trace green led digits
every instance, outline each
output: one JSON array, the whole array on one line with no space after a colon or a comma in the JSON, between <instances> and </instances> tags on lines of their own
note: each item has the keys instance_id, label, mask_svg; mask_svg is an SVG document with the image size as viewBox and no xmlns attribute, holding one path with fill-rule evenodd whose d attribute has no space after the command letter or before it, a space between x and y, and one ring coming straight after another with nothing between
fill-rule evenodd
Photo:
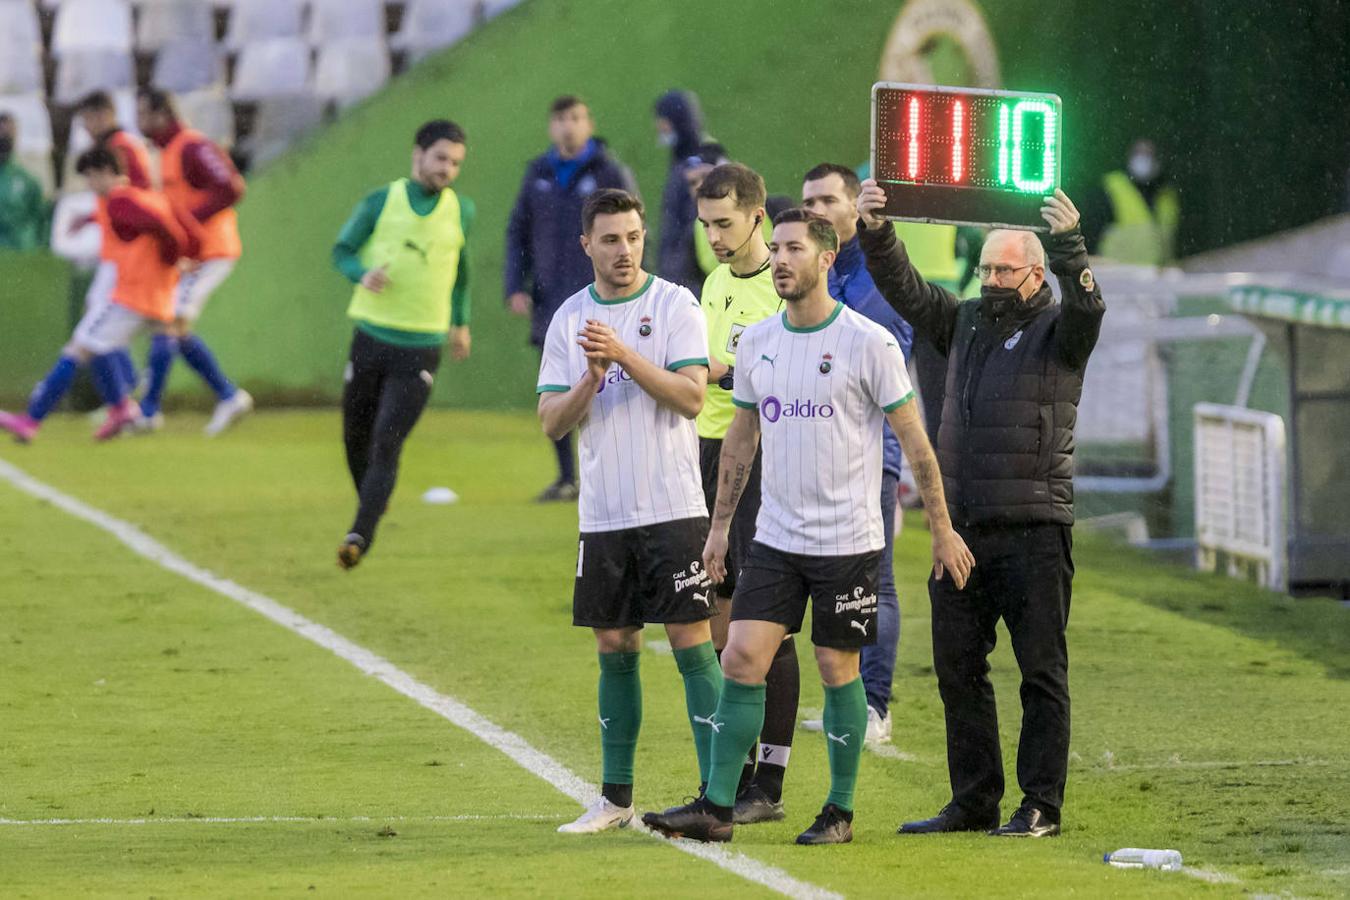
<instances>
[{"instance_id":1,"label":"green led digits","mask_svg":"<svg viewBox=\"0 0 1350 900\"><path fill-rule=\"evenodd\" d=\"M1054 185L1056 145L1056 131L1055 111L1051 104L1043 100L1021 100L1010 108L1006 102L999 105L999 184L1008 184L1011 169L1011 180L1017 190L1029 193L1043 193ZM1030 148L1030 141L1024 141L1024 119L1029 114L1040 114L1042 121L1042 163L1040 177L1034 180L1026 175L1024 169L1025 154Z\"/></svg>"},{"instance_id":2,"label":"green led digits","mask_svg":"<svg viewBox=\"0 0 1350 900\"><path fill-rule=\"evenodd\" d=\"M999 105L999 133L998 156L999 184L1007 184L1009 176L1009 109L1007 103Z\"/></svg>"},{"instance_id":3,"label":"green led digits","mask_svg":"<svg viewBox=\"0 0 1350 900\"><path fill-rule=\"evenodd\" d=\"M1042 100L1021 100L1012 109L1013 143L1016 151L1013 155L1013 182L1018 189L1025 192L1042 193L1054 184L1053 167L1055 147L1055 129L1054 112L1050 104ZM1026 113L1041 113L1043 125L1043 155L1041 177L1034 181L1023 177L1023 123Z\"/></svg>"}]
</instances>

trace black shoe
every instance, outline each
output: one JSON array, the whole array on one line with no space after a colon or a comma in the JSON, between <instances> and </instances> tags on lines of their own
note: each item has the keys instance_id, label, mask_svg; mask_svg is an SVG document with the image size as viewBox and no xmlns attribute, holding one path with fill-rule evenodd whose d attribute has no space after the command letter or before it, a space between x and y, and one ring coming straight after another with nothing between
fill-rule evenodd
<instances>
[{"instance_id":1,"label":"black shoe","mask_svg":"<svg viewBox=\"0 0 1350 900\"><path fill-rule=\"evenodd\" d=\"M542 503L566 501L577 501L579 494L579 490L576 484L570 481L559 480L548 487L535 498L536 502Z\"/></svg>"},{"instance_id":2,"label":"black shoe","mask_svg":"<svg viewBox=\"0 0 1350 900\"><path fill-rule=\"evenodd\" d=\"M1060 823L1050 820L1046 814L1037 807L1024 805L1015 812L1008 823L990 831L990 836L1027 837L1049 837L1058 836L1061 832Z\"/></svg>"},{"instance_id":3,"label":"black shoe","mask_svg":"<svg viewBox=\"0 0 1350 900\"><path fill-rule=\"evenodd\" d=\"M338 565L345 570L349 570L357 566L368 550L368 541L361 534L351 533L344 538L338 549L337 556Z\"/></svg>"},{"instance_id":4,"label":"black shoe","mask_svg":"<svg viewBox=\"0 0 1350 900\"><path fill-rule=\"evenodd\" d=\"M716 806L705 798L701 797L685 805L669 809L661 813L649 812L644 814L642 820L644 825L667 837L674 838L684 837L703 842L729 842L733 837L733 825L731 810Z\"/></svg>"},{"instance_id":5,"label":"black shoe","mask_svg":"<svg viewBox=\"0 0 1350 900\"><path fill-rule=\"evenodd\" d=\"M733 812L733 820L735 824L751 824L781 820L786 816L782 803L773 801L758 785L751 784L737 797Z\"/></svg>"},{"instance_id":6,"label":"black shoe","mask_svg":"<svg viewBox=\"0 0 1350 900\"><path fill-rule=\"evenodd\" d=\"M997 808L990 814L981 816L973 815L954 803L949 803L934 817L923 820L908 822L901 825L897 833L902 834L923 834L980 831L988 831L999 826L999 818Z\"/></svg>"},{"instance_id":7,"label":"black shoe","mask_svg":"<svg viewBox=\"0 0 1350 900\"><path fill-rule=\"evenodd\" d=\"M802 845L839 844L851 842L853 837L851 825L852 813L843 811L833 804L826 804L811 827L796 837L796 843Z\"/></svg>"}]
</instances>

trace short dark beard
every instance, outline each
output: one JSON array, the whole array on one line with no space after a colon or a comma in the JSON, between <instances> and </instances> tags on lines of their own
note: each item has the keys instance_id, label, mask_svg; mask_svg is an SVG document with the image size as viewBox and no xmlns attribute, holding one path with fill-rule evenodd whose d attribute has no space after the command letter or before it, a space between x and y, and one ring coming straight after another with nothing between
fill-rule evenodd
<instances>
[{"instance_id":1,"label":"short dark beard","mask_svg":"<svg viewBox=\"0 0 1350 900\"><path fill-rule=\"evenodd\" d=\"M813 292L819 283L819 275L816 275L808 284L804 277L799 277L797 290L790 294L779 293L780 298L787 302L794 302L802 300Z\"/></svg>"}]
</instances>

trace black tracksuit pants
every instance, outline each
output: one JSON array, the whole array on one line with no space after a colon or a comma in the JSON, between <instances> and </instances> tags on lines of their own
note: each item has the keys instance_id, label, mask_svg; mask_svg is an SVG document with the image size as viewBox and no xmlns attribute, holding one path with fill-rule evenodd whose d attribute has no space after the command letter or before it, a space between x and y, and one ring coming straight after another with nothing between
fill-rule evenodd
<instances>
[{"instance_id":1,"label":"black tracksuit pants","mask_svg":"<svg viewBox=\"0 0 1350 900\"><path fill-rule=\"evenodd\" d=\"M403 347L384 342L358 329L353 336L343 394L343 434L348 466L359 497L359 507L350 531L372 543L377 522L383 515L395 485L403 445L427 404L441 356L441 347Z\"/></svg>"},{"instance_id":2,"label":"black tracksuit pants","mask_svg":"<svg viewBox=\"0 0 1350 900\"><path fill-rule=\"evenodd\" d=\"M930 582L934 662L945 713L949 773L954 803L975 816L992 815L998 808L1005 789L995 701L987 656L995 648L997 619L1005 620L1022 677L1020 692L1023 714L1016 773L1025 804L1039 807L1052 821L1059 822L1066 780L1070 731L1067 652L1065 636L1073 575L1071 526L1049 524L957 528L977 561L964 591L958 591L950 578Z\"/></svg>"}]
</instances>

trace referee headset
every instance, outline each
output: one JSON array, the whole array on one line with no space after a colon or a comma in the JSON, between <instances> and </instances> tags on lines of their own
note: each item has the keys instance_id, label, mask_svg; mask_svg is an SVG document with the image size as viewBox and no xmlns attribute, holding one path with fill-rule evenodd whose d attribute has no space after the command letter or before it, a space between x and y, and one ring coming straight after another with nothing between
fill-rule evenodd
<instances>
[{"instance_id":1,"label":"referee headset","mask_svg":"<svg viewBox=\"0 0 1350 900\"><path fill-rule=\"evenodd\" d=\"M760 214L756 214L753 222L752 228L746 238L736 248L721 251L721 255L724 261L729 261L754 238L764 217Z\"/></svg>"}]
</instances>

